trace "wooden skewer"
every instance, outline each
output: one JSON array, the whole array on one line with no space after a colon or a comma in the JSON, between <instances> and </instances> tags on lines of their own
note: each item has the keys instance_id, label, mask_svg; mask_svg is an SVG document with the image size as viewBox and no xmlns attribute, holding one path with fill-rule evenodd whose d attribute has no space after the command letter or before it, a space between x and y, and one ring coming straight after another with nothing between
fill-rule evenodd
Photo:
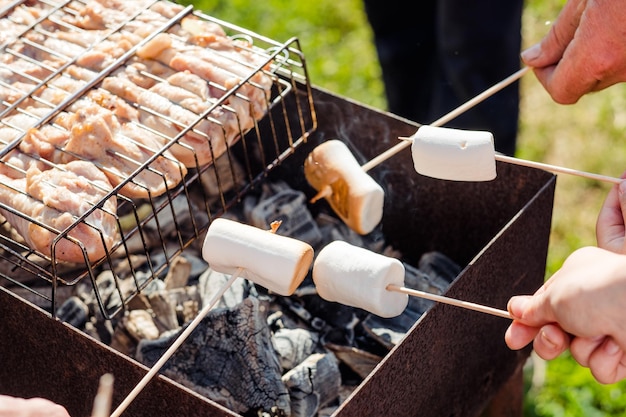
<instances>
[{"instance_id":1,"label":"wooden skewer","mask_svg":"<svg viewBox=\"0 0 626 417\"><path fill-rule=\"evenodd\" d=\"M573 175L610 183L617 184L621 183L622 179L620 178L613 177L592 173L582 171L558 166L537 162L520 159L500 154L496 154L494 159L501 161L524 166L541 169L552 172Z\"/></svg>"},{"instance_id":2,"label":"wooden skewer","mask_svg":"<svg viewBox=\"0 0 626 417\"><path fill-rule=\"evenodd\" d=\"M111 417L119 417L126 409L143 389L160 370L182 344L201 322L204 318L239 276L243 272L243 268L238 268L237 270L220 290L190 323L174 342L128 395L111 415Z\"/></svg>"},{"instance_id":3,"label":"wooden skewer","mask_svg":"<svg viewBox=\"0 0 626 417\"><path fill-rule=\"evenodd\" d=\"M448 122L491 96L502 89L516 81L529 71L531 67L524 67L513 74L489 88L450 112L433 122L430 126L439 127ZM361 168L366 172L398 153L410 145L410 141L400 141L399 143L362 165ZM332 190L330 186L325 186L310 200L311 204L323 198L329 197L332 193Z\"/></svg>"},{"instance_id":4,"label":"wooden skewer","mask_svg":"<svg viewBox=\"0 0 626 417\"><path fill-rule=\"evenodd\" d=\"M119 417L143 389L159 371L201 322L209 312L231 286L234 282L243 272L243 268L239 267L226 283L220 289L185 329L177 338L150 370L128 395L111 415L111 417ZM274 221L270 226L269 233L276 233L282 221Z\"/></svg>"},{"instance_id":5,"label":"wooden skewer","mask_svg":"<svg viewBox=\"0 0 626 417\"><path fill-rule=\"evenodd\" d=\"M498 309L487 306L465 301L438 295L418 290L411 289L393 284L389 284L386 288L388 290L403 293L409 295L451 305L492 315L509 319L513 319L508 311Z\"/></svg>"},{"instance_id":6,"label":"wooden skewer","mask_svg":"<svg viewBox=\"0 0 626 417\"><path fill-rule=\"evenodd\" d=\"M430 126L439 127L463 113L519 79L530 70L530 67L524 67L491 87L450 112L433 122ZM362 165L362 169L367 172L368 171L410 145L408 141L402 141L391 148L369 161Z\"/></svg>"},{"instance_id":7,"label":"wooden skewer","mask_svg":"<svg viewBox=\"0 0 626 417\"><path fill-rule=\"evenodd\" d=\"M578 170L554 165L522 159L496 153L493 159L500 161L527 167L542 169L550 172L568 174L609 183L618 184L624 179L608 176ZM400 140L410 143L414 140L410 137L399 137Z\"/></svg>"}]
</instances>

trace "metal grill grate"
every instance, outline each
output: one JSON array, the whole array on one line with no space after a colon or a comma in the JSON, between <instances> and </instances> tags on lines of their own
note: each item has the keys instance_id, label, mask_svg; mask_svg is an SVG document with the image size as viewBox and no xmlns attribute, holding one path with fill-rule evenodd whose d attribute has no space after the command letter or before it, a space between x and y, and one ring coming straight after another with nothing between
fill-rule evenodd
<instances>
[{"instance_id":1,"label":"metal grill grate","mask_svg":"<svg viewBox=\"0 0 626 417\"><path fill-rule=\"evenodd\" d=\"M163 274L172 260L201 237L214 217L222 215L298 147L317 126L304 57L295 38L281 44L187 7L164 1L124 0L59 1L0 2L0 172L0 214L5 218L0 239L0 277L39 300L55 314L57 290L89 278L105 318L113 317L154 278ZM95 278L100 271L111 271L120 303L103 305Z\"/></svg>"}]
</instances>

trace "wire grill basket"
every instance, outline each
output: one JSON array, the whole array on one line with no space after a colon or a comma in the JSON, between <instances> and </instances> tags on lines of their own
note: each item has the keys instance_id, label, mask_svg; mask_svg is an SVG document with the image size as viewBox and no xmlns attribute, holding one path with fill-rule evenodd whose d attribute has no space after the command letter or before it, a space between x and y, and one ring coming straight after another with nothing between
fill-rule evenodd
<instances>
[{"instance_id":1,"label":"wire grill basket","mask_svg":"<svg viewBox=\"0 0 626 417\"><path fill-rule=\"evenodd\" d=\"M176 256L203 236L212 219L225 213L296 149L316 128L316 118L303 54L296 38L280 43L181 5L161 0L112 0L64 1L0 1L0 210L2 230L0 237L0 280L47 303L55 315L57 289L90 279L104 317L111 318L156 277L162 275ZM103 305L95 278L102 271L110 271L121 304Z\"/></svg>"}]
</instances>

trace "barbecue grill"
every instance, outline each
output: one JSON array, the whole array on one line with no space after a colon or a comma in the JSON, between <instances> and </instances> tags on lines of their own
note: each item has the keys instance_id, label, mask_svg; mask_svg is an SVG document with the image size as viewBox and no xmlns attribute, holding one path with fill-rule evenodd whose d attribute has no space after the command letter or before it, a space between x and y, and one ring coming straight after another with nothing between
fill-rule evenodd
<instances>
[{"instance_id":1,"label":"barbecue grill","mask_svg":"<svg viewBox=\"0 0 626 417\"><path fill-rule=\"evenodd\" d=\"M3 40L4 52L34 65L40 65L21 53L21 42L55 56L61 64L47 69L42 79L17 73L33 87L17 93L17 98L3 102L3 116L24 112L22 104L35 101L46 110L32 125L4 144L2 155L19 148L31 130L50 125L90 92L100 88L103 80L130 64L138 51L162 33L176 34L186 17L223 26L230 39L241 41L259 60L234 86L220 86L222 95L191 122L180 126L174 135L146 161L134 161L132 172L64 230L57 230L3 203L0 208L53 233L49 254L32 248L8 229L0 238L3 266L0 282L0 358L0 392L21 396L43 395L65 405L72 415L89 415L99 376L109 372L115 374L114 404L118 404L146 372L146 367L55 318L59 302L76 284L90 282L104 317L111 319L121 315L137 295L162 275L183 250L199 241L214 218L222 216L267 180L280 179L311 197L316 193L305 181L302 166L311 149L329 139L343 140L363 163L395 145L399 137L412 135L420 125L371 108L311 85L297 38L282 44L189 8L183 8L106 66L56 105L40 98L40 87L51 85L78 61L79 56L66 56L30 40L53 36L49 24L75 34L83 29L70 25L80 14L72 2L37 2L45 12L15 37ZM544 171L498 162L498 178L482 183L448 182L415 174L408 151L372 170L371 175L385 190L385 211L380 229L388 243L402 253L407 264L416 264L423 253L434 250L443 252L464 268L446 292L447 296L503 308L511 295L533 292L543 282L556 176ZM433 305L336 411L335 416L388 415L479 416L495 398L521 392L521 368L531 350L511 352L502 341L507 320L443 305ZM246 88L259 89L254 76L260 72L272 80L262 116L248 129L240 128L233 143L209 163L190 166L183 180L160 195L138 199L125 196L122 190L129 184L142 187L141 174L155 171L151 163L182 142L188 132L200 133L204 121L224 127L211 116L218 110L237 114L228 100L235 97L250 103ZM173 415L222 416L237 414L162 375L151 382L129 408L128 415ZM116 213L103 213L114 217L121 234L99 259L92 259L82 243L71 234L113 198L118 204ZM97 274L104 269L116 274L120 260L131 265L127 276L114 276L116 303L105 303L99 293ZM128 29L158 2L150 2L103 33L103 41ZM85 259L70 263L58 259L56 248L65 240L79 247ZM170 122L181 122L129 100L131 107ZM521 415L521 396L505 405L507 415ZM2 10L5 17L23 3L13 2ZM324 202L317 202L310 210L331 212ZM175 220L184 213L192 220L183 224ZM175 226L170 231L161 227L167 218ZM140 257L148 272L135 265ZM150 74L154 82L164 82L164 78ZM139 128L154 131L153 127L138 123Z\"/></svg>"}]
</instances>

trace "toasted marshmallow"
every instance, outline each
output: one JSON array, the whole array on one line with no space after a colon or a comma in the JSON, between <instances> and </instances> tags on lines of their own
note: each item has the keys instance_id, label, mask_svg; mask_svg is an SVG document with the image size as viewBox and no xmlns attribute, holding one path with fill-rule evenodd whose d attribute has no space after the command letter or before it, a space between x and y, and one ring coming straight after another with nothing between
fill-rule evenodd
<instances>
[{"instance_id":1,"label":"toasted marshmallow","mask_svg":"<svg viewBox=\"0 0 626 417\"><path fill-rule=\"evenodd\" d=\"M353 230L360 234L370 233L382 220L384 200L384 192L381 186L372 179L361 167L346 145L342 141L334 139L322 143L309 154L304 164L304 171L306 179L312 187L321 192L329 187L330 194L325 194L325 197L336 214Z\"/></svg>"},{"instance_id":2,"label":"toasted marshmallow","mask_svg":"<svg viewBox=\"0 0 626 417\"><path fill-rule=\"evenodd\" d=\"M207 232L204 242L202 252L203 257L214 271L232 275L241 268L240 276L249 280L275 293L286 296L291 295L302 282L308 273L313 260L313 248L304 242L234 221L221 218L213 220Z\"/></svg>"}]
</instances>

